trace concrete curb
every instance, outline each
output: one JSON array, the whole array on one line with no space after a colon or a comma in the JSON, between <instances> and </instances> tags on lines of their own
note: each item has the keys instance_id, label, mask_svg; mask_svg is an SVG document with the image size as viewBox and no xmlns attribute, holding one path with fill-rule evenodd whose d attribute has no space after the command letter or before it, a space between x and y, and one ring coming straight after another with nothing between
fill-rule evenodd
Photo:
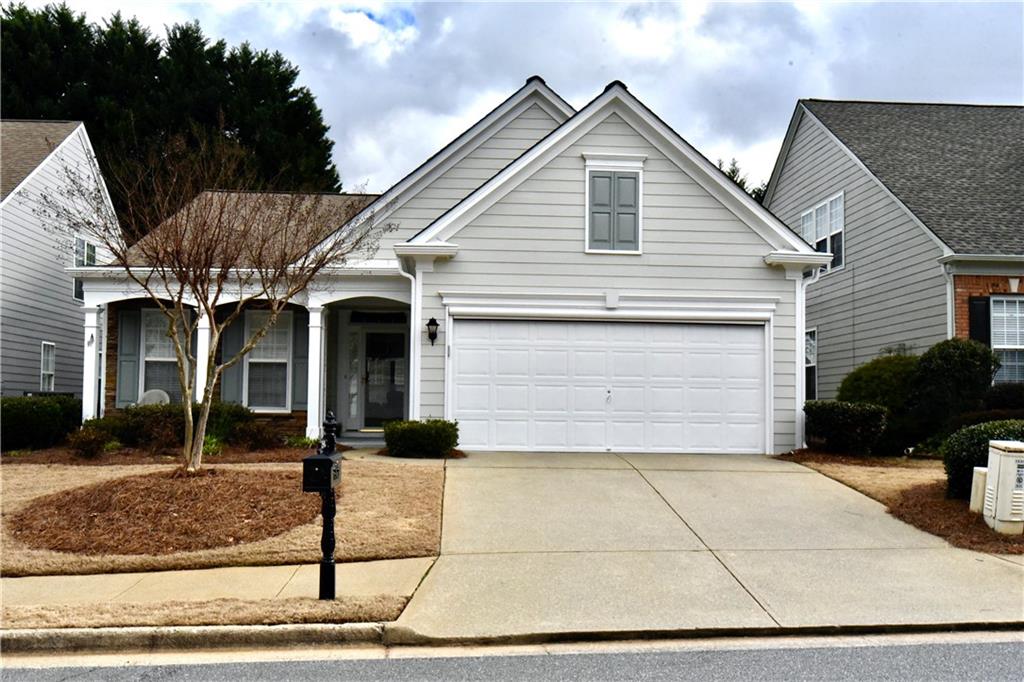
<instances>
[{"instance_id":1,"label":"concrete curb","mask_svg":"<svg viewBox=\"0 0 1024 682\"><path fill-rule=\"evenodd\" d=\"M193 650L222 648L308 646L348 644L383 644L384 623L258 625L246 626L178 626L156 627L77 628L6 630L0 632L0 640L4 653L52 652Z\"/></svg>"}]
</instances>

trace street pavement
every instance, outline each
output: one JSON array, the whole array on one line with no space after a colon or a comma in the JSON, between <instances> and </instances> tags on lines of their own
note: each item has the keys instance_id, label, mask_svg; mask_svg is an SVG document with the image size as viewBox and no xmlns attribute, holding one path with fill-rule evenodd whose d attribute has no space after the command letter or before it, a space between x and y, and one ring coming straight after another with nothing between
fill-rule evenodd
<instances>
[{"instance_id":1,"label":"street pavement","mask_svg":"<svg viewBox=\"0 0 1024 682\"><path fill-rule=\"evenodd\" d=\"M237 662L217 664L186 664L109 667L7 668L4 680L34 682L109 680L199 680L212 682L224 680L315 681L328 679L410 681L415 680L784 680L985 680L990 682L1019 681L1024 664L1024 645L1019 636L1002 635L999 641L929 642L917 644L875 644L852 646L842 644L806 646L791 642L738 648L717 646L714 642L661 647L657 650L623 650L620 646L604 652L598 645L583 653L529 653L517 655L482 655L369 657L344 660L304 660L280 662Z\"/></svg>"}]
</instances>

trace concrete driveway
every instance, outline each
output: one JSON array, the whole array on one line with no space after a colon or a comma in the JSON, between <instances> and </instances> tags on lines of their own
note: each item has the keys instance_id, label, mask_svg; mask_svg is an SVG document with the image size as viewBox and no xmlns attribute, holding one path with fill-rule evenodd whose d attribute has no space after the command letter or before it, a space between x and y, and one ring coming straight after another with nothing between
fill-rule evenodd
<instances>
[{"instance_id":1,"label":"concrete driveway","mask_svg":"<svg viewBox=\"0 0 1024 682\"><path fill-rule=\"evenodd\" d=\"M479 453L447 464L441 554L391 633L394 640L480 640L591 633L632 633L698 630L776 630L782 628L1024 622L1024 566L1006 559L957 549L888 515L882 505L803 466L759 456Z\"/></svg>"}]
</instances>

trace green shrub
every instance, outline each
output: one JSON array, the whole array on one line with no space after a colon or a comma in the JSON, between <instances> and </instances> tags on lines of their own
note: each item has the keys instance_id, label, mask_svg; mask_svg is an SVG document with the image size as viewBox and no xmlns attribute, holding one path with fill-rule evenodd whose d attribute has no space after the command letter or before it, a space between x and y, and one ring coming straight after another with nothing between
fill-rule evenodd
<instances>
[{"instance_id":1,"label":"green shrub","mask_svg":"<svg viewBox=\"0 0 1024 682\"><path fill-rule=\"evenodd\" d=\"M157 452L182 446L184 442L185 424L185 415L181 405L168 404L160 405L131 406L124 409L121 415L123 422L123 432L116 437L126 445Z\"/></svg>"},{"instance_id":2,"label":"green shrub","mask_svg":"<svg viewBox=\"0 0 1024 682\"><path fill-rule=\"evenodd\" d=\"M941 431L955 415L982 409L984 399L989 390L1000 361L986 345L976 341L956 338L943 341L933 346L921 356L914 379L912 414L925 434L933 434Z\"/></svg>"},{"instance_id":3,"label":"green shrub","mask_svg":"<svg viewBox=\"0 0 1024 682\"><path fill-rule=\"evenodd\" d=\"M919 357L912 355L887 355L875 359L859 367L846 376L841 383L836 397L838 401L880 405L888 409L886 426L875 447L875 452L892 453L902 453L905 448L915 444L923 435L911 413L912 394Z\"/></svg>"},{"instance_id":4,"label":"green shrub","mask_svg":"<svg viewBox=\"0 0 1024 682\"><path fill-rule=\"evenodd\" d=\"M57 395L52 396L45 396L45 399L52 400L57 404L61 414L60 421L60 427L61 433L66 435L74 432L79 429L82 423L82 400L71 396Z\"/></svg>"},{"instance_id":5,"label":"green shrub","mask_svg":"<svg viewBox=\"0 0 1024 682\"><path fill-rule=\"evenodd\" d=\"M232 435L232 442L253 451L265 450L279 447L283 444L283 439L278 431L270 424L260 421L245 421L236 425Z\"/></svg>"},{"instance_id":6,"label":"green shrub","mask_svg":"<svg viewBox=\"0 0 1024 682\"><path fill-rule=\"evenodd\" d=\"M204 437L202 452L203 456L213 456L220 455L223 450L223 442L214 435L207 433Z\"/></svg>"},{"instance_id":7,"label":"green shrub","mask_svg":"<svg viewBox=\"0 0 1024 682\"><path fill-rule=\"evenodd\" d=\"M814 400L805 402L804 409L806 416L806 431L809 442L816 441L825 449L832 452L852 454L867 454L877 442L885 426L886 418L886 410L883 406L866 403L856 403L822 400Z\"/></svg>"},{"instance_id":8,"label":"green shrub","mask_svg":"<svg viewBox=\"0 0 1024 682\"><path fill-rule=\"evenodd\" d=\"M988 444L990 440L1024 440L1024 420L1006 420L979 424L961 429L952 435L941 445L940 452L944 462L947 479L947 497L961 499L969 499L971 489L974 467L987 467L988 453Z\"/></svg>"},{"instance_id":9,"label":"green shrub","mask_svg":"<svg viewBox=\"0 0 1024 682\"><path fill-rule=\"evenodd\" d=\"M988 390L984 400L986 409L991 410L1024 410L1024 383L1000 383L992 385Z\"/></svg>"},{"instance_id":10,"label":"green shrub","mask_svg":"<svg viewBox=\"0 0 1024 682\"><path fill-rule=\"evenodd\" d=\"M287 435L284 440L287 447L294 448L309 449L316 448L320 442L319 440L299 435Z\"/></svg>"},{"instance_id":11,"label":"green shrub","mask_svg":"<svg viewBox=\"0 0 1024 682\"><path fill-rule=\"evenodd\" d=\"M458 445L458 427L457 422L435 419L421 421L396 421L384 424L384 439L389 455L396 457L425 458L441 458L446 456Z\"/></svg>"},{"instance_id":12,"label":"green shrub","mask_svg":"<svg viewBox=\"0 0 1024 682\"><path fill-rule=\"evenodd\" d=\"M947 437L963 428L974 425L989 422L1011 420L1019 420L1024 419L1024 409L993 409L966 413L954 417L949 423L943 436Z\"/></svg>"},{"instance_id":13,"label":"green shrub","mask_svg":"<svg viewBox=\"0 0 1024 682\"><path fill-rule=\"evenodd\" d=\"M69 433L65 428L65 416L60 403L52 397L42 396L28 396L24 397L7 397L0 400L0 444L4 450L37 449L50 447L62 441Z\"/></svg>"},{"instance_id":14,"label":"green shrub","mask_svg":"<svg viewBox=\"0 0 1024 682\"><path fill-rule=\"evenodd\" d=\"M224 443L230 440L238 424L249 422L253 420L254 414L250 409L239 404L217 402L212 403L207 423L206 433L215 437ZM197 405L193 410L194 420L198 421L199 409Z\"/></svg>"},{"instance_id":15,"label":"green shrub","mask_svg":"<svg viewBox=\"0 0 1024 682\"><path fill-rule=\"evenodd\" d=\"M77 456L88 459L94 459L103 453L106 449L108 442L110 442L110 436L105 432L92 426L86 426L81 429L70 434L68 438L68 445Z\"/></svg>"}]
</instances>

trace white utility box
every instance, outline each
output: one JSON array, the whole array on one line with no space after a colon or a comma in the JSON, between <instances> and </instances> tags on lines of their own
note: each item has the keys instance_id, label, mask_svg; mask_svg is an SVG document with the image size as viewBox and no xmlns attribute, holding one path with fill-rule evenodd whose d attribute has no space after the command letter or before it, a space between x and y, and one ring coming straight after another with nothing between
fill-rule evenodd
<instances>
[{"instance_id":1,"label":"white utility box","mask_svg":"<svg viewBox=\"0 0 1024 682\"><path fill-rule=\"evenodd\" d=\"M998 532L1005 534L1024 534L1024 441L990 441L983 511L983 515L987 524Z\"/></svg>"}]
</instances>

